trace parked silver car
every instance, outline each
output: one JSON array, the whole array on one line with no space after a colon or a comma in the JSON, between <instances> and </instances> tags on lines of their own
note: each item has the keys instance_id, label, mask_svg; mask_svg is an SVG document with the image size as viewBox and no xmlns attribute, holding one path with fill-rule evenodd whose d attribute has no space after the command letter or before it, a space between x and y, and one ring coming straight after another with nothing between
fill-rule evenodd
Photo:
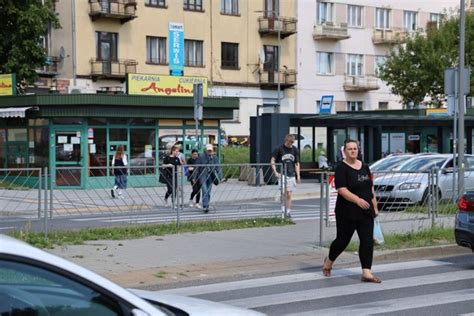
<instances>
[{"instance_id":1,"label":"parked silver car","mask_svg":"<svg viewBox=\"0 0 474 316\"><path fill-rule=\"evenodd\" d=\"M403 209L408 206L425 203L428 199L429 191L428 187L430 169L436 172L437 181L432 194L437 194L437 199L448 199L452 198L453 170L453 154L436 154L416 157L410 159L406 162L398 167L396 171L392 171L387 173L375 173L374 186L380 210L396 210ZM470 155L465 155L465 165L467 169L465 173L465 188L474 188L474 173L467 168L474 166L474 156Z\"/></svg>"}]
</instances>

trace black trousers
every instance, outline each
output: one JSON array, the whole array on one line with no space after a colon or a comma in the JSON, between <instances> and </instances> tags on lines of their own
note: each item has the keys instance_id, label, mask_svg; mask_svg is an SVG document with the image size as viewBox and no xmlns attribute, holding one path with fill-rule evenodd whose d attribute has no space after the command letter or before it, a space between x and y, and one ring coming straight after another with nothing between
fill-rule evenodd
<instances>
[{"instance_id":1,"label":"black trousers","mask_svg":"<svg viewBox=\"0 0 474 316\"><path fill-rule=\"evenodd\" d=\"M350 242L355 230L357 232L360 240L359 251L359 258L361 263L362 269L371 269L373 258L373 247L374 249L373 233L374 221L372 217L368 216L364 216L360 219L353 220L344 216L336 216L337 238L331 243L328 259L334 262L338 256L343 252Z\"/></svg>"},{"instance_id":2,"label":"black trousers","mask_svg":"<svg viewBox=\"0 0 474 316\"><path fill-rule=\"evenodd\" d=\"M192 186L192 192L190 196L190 200L193 200L195 196L196 198L196 203L199 203L201 194L201 187L198 179L194 180L191 180Z\"/></svg>"},{"instance_id":3,"label":"black trousers","mask_svg":"<svg viewBox=\"0 0 474 316\"><path fill-rule=\"evenodd\" d=\"M172 194L174 199L175 195L173 195L173 193L176 194L177 190L177 188L178 184L176 179L174 185L174 189L173 191L173 186L172 179L171 181L167 181L166 186L167 184L167 191L165 195L165 200L167 200Z\"/></svg>"}]
</instances>

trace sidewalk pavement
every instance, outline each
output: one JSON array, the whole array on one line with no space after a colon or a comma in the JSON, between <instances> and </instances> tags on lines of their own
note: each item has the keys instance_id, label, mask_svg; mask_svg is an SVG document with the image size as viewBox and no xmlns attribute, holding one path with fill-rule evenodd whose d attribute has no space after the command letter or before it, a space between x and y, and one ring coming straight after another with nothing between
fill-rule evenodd
<instances>
[{"instance_id":1,"label":"sidewalk pavement","mask_svg":"<svg viewBox=\"0 0 474 316\"><path fill-rule=\"evenodd\" d=\"M85 244L57 248L48 251L88 268L126 287L144 287L160 289L199 282L211 282L221 279L243 279L260 276L282 274L291 271L319 271L324 258L328 252L327 248L318 247L319 222L313 219L282 227L254 228L213 232L185 233L174 235L148 237L134 240L112 241L92 241ZM461 253L469 253L469 250L453 245L395 251L379 250L375 252L374 264L386 260L405 260L421 257L440 256ZM335 267L351 264L358 264L358 254L345 252L338 258ZM394 230L399 231L401 226L408 230L410 226L397 223L387 223L386 227L388 231ZM326 233L334 236L334 228Z\"/></svg>"}]
</instances>

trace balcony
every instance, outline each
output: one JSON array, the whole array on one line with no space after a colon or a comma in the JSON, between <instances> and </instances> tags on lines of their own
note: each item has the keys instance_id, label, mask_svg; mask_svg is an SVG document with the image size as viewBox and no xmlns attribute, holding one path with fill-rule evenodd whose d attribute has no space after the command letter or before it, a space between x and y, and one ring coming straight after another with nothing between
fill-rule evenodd
<instances>
[{"instance_id":1,"label":"balcony","mask_svg":"<svg viewBox=\"0 0 474 316\"><path fill-rule=\"evenodd\" d=\"M136 67L138 63L136 60L130 60L132 59L109 61L111 60L106 60L90 59L91 67L91 77L94 79L115 79L124 80L127 73L136 73Z\"/></svg>"},{"instance_id":2,"label":"balcony","mask_svg":"<svg viewBox=\"0 0 474 316\"><path fill-rule=\"evenodd\" d=\"M103 18L119 20L122 24L137 17L136 14L136 7L137 5L136 0L90 0L90 10L89 15L93 21Z\"/></svg>"},{"instance_id":3,"label":"balcony","mask_svg":"<svg viewBox=\"0 0 474 316\"><path fill-rule=\"evenodd\" d=\"M53 77L57 75L58 73L57 68L59 60L60 59L56 56L46 56L45 59L45 64L41 67L36 70L37 74L44 77Z\"/></svg>"},{"instance_id":4,"label":"balcony","mask_svg":"<svg viewBox=\"0 0 474 316\"><path fill-rule=\"evenodd\" d=\"M323 24L318 24L314 26L313 33L313 40L342 40L350 38L348 31L347 23L324 22Z\"/></svg>"},{"instance_id":5,"label":"balcony","mask_svg":"<svg viewBox=\"0 0 474 316\"><path fill-rule=\"evenodd\" d=\"M352 76L346 75L344 79L343 87L345 91L360 92L366 91L375 90L379 89L378 80L375 76Z\"/></svg>"},{"instance_id":6,"label":"balcony","mask_svg":"<svg viewBox=\"0 0 474 316\"><path fill-rule=\"evenodd\" d=\"M273 89L278 87L278 74L280 77L280 89L284 89L296 85L296 74L297 74L296 70L290 69L286 69L279 72L275 71L259 70L259 82L262 89Z\"/></svg>"},{"instance_id":7,"label":"balcony","mask_svg":"<svg viewBox=\"0 0 474 316\"><path fill-rule=\"evenodd\" d=\"M279 18L267 17L258 17L259 28L259 32L261 36L274 35L278 36L278 32L280 32L280 37L284 38L296 33L297 19L290 17L284 17L280 16Z\"/></svg>"},{"instance_id":8,"label":"balcony","mask_svg":"<svg viewBox=\"0 0 474 316\"><path fill-rule=\"evenodd\" d=\"M393 28L389 29L374 29L372 40L373 44L377 45L378 44L395 44L403 42L408 38L409 34L404 29L400 28Z\"/></svg>"}]
</instances>

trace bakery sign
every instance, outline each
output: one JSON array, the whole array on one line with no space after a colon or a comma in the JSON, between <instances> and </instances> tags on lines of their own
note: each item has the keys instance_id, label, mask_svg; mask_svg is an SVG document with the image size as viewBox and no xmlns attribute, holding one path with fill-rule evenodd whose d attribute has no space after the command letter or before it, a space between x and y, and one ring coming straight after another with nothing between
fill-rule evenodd
<instances>
[{"instance_id":1,"label":"bakery sign","mask_svg":"<svg viewBox=\"0 0 474 316\"><path fill-rule=\"evenodd\" d=\"M130 95L143 95L166 96L193 97L193 84L198 83L203 83L203 96L207 96L207 77L197 77L175 76L160 75L138 74L127 74L127 93Z\"/></svg>"},{"instance_id":2,"label":"bakery sign","mask_svg":"<svg viewBox=\"0 0 474 316\"><path fill-rule=\"evenodd\" d=\"M15 84L16 86L15 74L0 74L0 96L8 96L15 95Z\"/></svg>"}]
</instances>

